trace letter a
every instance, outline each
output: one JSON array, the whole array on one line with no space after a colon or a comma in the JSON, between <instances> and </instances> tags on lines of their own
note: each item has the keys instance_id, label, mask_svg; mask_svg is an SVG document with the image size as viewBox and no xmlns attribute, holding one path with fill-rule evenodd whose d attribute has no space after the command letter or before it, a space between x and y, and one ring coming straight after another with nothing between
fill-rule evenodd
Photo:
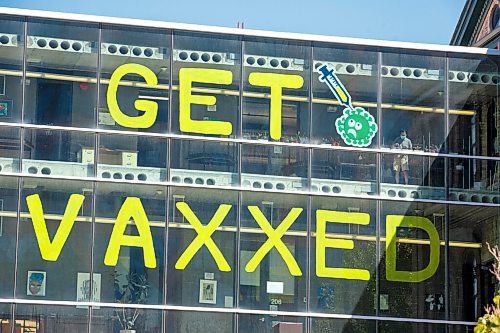
<instances>
[{"instance_id":1,"label":"letter a","mask_svg":"<svg viewBox=\"0 0 500 333\"><path fill-rule=\"evenodd\" d=\"M104 264L108 266L116 266L121 246L142 247L143 249L145 266L149 268L156 268L156 260L154 247L148 219L140 199L136 197L127 197L119 212L111 235L110 240L105 257ZM127 224L131 218L135 221L139 236L124 235Z\"/></svg>"},{"instance_id":2,"label":"letter a","mask_svg":"<svg viewBox=\"0 0 500 333\"><path fill-rule=\"evenodd\" d=\"M57 261L58 258L74 224L76 218L85 198L83 195L77 194L72 194L69 199L63 217L52 242L50 241L44 216L42 204L38 194L28 196L26 199L27 204L31 217L35 233L38 243L41 255L44 260L51 261Z\"/></svg>"}]
</instances>

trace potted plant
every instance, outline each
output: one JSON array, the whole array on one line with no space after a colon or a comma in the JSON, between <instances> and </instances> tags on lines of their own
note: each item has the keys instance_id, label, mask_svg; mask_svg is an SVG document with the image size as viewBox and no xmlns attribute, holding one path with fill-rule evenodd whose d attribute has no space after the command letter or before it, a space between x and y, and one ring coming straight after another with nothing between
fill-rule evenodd
<instances>
[{"instance_id":1,"label":"potted plant","mask_svg":"<svg viewBox=\"0 0 500 333\"><path fill-rule=\"evenodd\" d=\"M114 280L115 298L118 303L127 304L143 304L147 303L150 287L147 282L146 274L139 274L135 272L125 275L119 274L115 272ZM122 308L115 310L116 314L121 327L120 333L135 333L136 322L143 311L139 309Z\"/></svg>"}]
</instances>

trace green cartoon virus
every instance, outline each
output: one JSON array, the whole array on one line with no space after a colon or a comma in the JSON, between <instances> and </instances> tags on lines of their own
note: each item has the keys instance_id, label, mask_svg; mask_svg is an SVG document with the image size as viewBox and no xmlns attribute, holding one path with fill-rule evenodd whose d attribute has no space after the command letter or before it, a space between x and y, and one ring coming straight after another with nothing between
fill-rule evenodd
<instances>
[{"instance_id":1,"label":"green cartoon virus","mask_svg":"<svg viewBox=\"0 0 500 333\"><path fill-rule=\"evenodd\" d=\"M360 107L356 107L352 109L345 108L342 116L336 119L335 124L337 132L346 144L358 147L365 147L369 146L378 130L378 127L372 115L364 109Z\"/></svg>"}]
</instances>

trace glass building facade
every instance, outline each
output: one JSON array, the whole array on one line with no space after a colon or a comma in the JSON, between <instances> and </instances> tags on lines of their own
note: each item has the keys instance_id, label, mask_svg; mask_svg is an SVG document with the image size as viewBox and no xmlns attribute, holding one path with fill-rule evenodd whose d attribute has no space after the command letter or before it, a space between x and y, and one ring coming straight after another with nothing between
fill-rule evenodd
<instances>
[{"instance_id":1,"label":"glass building facade","mask_svg":"<svg viewBox=\"0 0 500 333\"><path fill-rule=\"evenodd\" d=\"M118 332L127 328L142 332L469 332L496 290L494 277L488 271L494 262L486 244L499 244L500 172L500 108L498 102L499 52L491 50L443 46L358 42L349 44L347 39L256 32L43 13L33 13L6 9L0 18L0 250L0 332ZM324 65L334 70L356 109L363 108L378 125L370 144L351 146L334 124L346 111L317 72ZM142 120L153 113L155 119L145 126ZM400 139L402 129L408 138Z\"/></svg>"}]
</instances>

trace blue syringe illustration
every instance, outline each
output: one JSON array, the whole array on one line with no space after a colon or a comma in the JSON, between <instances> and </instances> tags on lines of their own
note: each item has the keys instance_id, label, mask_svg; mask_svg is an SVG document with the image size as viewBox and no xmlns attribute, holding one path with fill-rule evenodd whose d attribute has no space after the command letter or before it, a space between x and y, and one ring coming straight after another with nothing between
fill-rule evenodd
<instances>
[{"instance_id":1,"label":"blue syringe illustration","mask_svg":"<svg viewBox=\"0 0 500 333\"><path fill-rule=\"evenodd\" d=\"M352 105L351 97L349 93L335 74L335 69L329 69L326 64L318 68L317 70L320 74L319 80L326 83L339 102L344 106L350 109L354 109Z\"/></svg>"}]
</instances>

